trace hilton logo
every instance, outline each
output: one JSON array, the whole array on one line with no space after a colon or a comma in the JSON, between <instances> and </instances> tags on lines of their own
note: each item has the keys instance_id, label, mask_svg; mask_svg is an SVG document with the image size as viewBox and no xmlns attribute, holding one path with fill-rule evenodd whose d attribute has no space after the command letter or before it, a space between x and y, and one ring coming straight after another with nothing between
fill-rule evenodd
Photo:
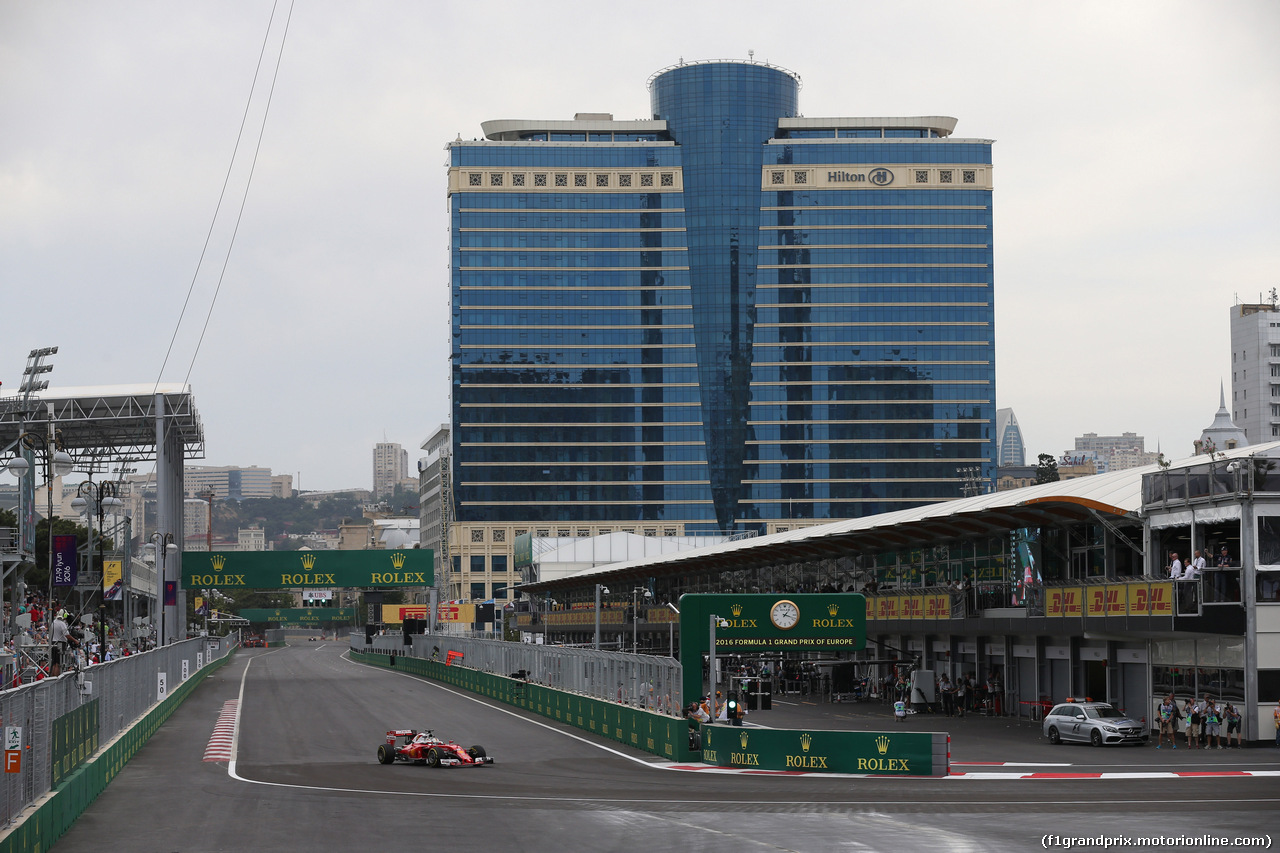
<instances>
[{"instance_id":1,"label":"hilton logo","mask_svg":"<svg viewBox=\"0 0 1280 853\"><path fill-rule=\"evenodd\" d=\"M892 184L894 179L893 173L888 169L882 167L874 170L869 174L869 181L876 186L886 186Z\"/></svg>"}]
</instances>

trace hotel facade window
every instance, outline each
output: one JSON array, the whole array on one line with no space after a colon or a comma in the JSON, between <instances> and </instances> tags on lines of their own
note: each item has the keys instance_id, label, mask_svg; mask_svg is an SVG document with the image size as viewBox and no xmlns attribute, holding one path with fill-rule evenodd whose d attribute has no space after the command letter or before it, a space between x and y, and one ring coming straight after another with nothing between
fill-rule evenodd
<instances>
[{"instance_id":1,"label":"hotel facade window","mask_svg":"<svg viewBox=\"0 0 1280 853\"><path fill-rule=\"evenodd\" d=\"M687 62L657 73L649 80L652 119L620 122L605 114L581 114L572 121L495 120L483 123L485 139L450 143L453 451L457 521L466 523L589 524L604 530L626 523L681 524L686 531L754 530L867 515L959 497L965 484L957 469L978 467L988 483L996 471L991 140L953 138L954 118L801 118L798 75L760 62ZM531 186L500 176L534 174Z\"/></svg>"}]
</instances>

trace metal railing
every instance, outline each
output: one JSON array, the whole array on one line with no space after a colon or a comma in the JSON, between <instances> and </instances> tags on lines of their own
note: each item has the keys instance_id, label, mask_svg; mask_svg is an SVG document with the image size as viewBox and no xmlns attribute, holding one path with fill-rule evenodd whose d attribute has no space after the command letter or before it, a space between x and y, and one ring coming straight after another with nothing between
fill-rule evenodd
<instances>
[{"instance_id":1,"label":"metal railing","mask_svg":"<svg viewBox=\"0 0 1280 853\"><path fill-rule=\"evenodd\" d=\"M402 655L444 662L451 651L463 655L453 663L493 674L511 676L524 671L528 682L674 716L681 716L682 667L679 662L668 657L520 643L437 634L415 635L412 646L405 646L400 634L374 637L372 645L366 645L364 633L351 633L350 642L352 651Z\"/></svg>"},{"instance_id":2,"label":"metal railing","mask_svg":"<svg viewBox=\"0 0 1280 853\"><path fill-rule=\"evenodd\" d=\"M7 827L23 810L51 790L53 753L52 730L55 720L94 700L98 701L99 749L157 704L158 674L164 672L169 693L181 685L183 660L187 662L188 678L197 672L197 653L203 666L222 658L236 645L233 637L217 638L195 638L84 669L81 680L74 671L0 692L0 721L4 728L21 727L21 772L0 774L0 812ZM91 684L91 691L82 691L80 681Z\"/></svg>"}]
</instances>

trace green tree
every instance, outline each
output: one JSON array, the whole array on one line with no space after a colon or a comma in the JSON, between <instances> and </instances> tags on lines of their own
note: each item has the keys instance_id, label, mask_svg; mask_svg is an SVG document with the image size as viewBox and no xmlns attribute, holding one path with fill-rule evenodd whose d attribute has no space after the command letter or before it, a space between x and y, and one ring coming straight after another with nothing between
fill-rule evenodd
<instances>
[{"instance_id":1,"label":"green tree","mask_svg":"<svg viewBox=\"0 0 1280 853\"><path fill-rule=\"evenodd\" d=\"M1036 476L1035 483L1039 484L1059 481L1059 475L1056 461L1052 455L1042 453L1037 456Z\"/></svg>"}]
</instances>

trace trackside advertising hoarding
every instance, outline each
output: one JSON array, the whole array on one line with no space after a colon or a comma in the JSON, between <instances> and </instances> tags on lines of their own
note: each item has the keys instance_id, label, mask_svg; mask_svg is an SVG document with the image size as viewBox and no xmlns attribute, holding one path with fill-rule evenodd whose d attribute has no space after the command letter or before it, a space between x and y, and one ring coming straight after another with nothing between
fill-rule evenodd
<instances>
[{"instance_id":1,"label":"trackside advertising hoarding","mask_svg":"<svg viewBox=\"0 0 1280 853\"><path fill-rule=\"evenodd\" d=\"M197 552L182 552L182 584L189 589L233 589L360 588L430 586L434 584L433 550L412 549L388 551Z\"/></svg>"}]
</instances>

